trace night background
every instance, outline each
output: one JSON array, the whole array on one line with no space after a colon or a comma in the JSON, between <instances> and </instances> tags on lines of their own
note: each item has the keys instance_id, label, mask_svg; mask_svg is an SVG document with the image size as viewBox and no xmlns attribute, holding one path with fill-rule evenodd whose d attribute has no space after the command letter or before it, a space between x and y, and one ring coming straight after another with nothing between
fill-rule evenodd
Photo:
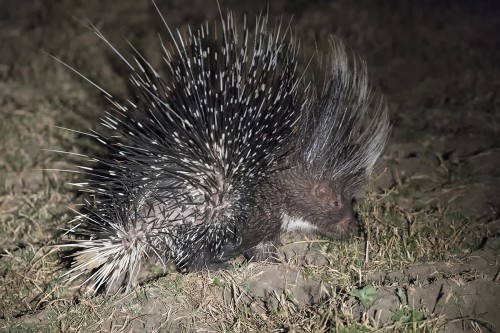
<instances>
[{"instance_id":1,"label":"night background","mask_svg":"<svg viewBox=\"0 0 500 333\"><path fill-rule=\"evenodd\" d=\"M0 332L75 332L134 330L156 331L295 332L371 332L496 332L500 330L500 199L500 1L303 1L220 1L220 8L234 11L239 22L245 13L251 25L258 13L268 10L271 22L278 16L290 24L305 54L329 52L328 39L334 34L367 62L374 92L383 94L389 106L393 128L391 138L365 202L358 207L369 234L349 242L315 242L319 237L307 236L311 242L290 242L281 248L283 263L273 265L236 263L234 270L185 275L158 273L129 295L107 298L102 295L90 298L63 285L61 276L66 270L53 246L73 214L68 208L77 209L78 194L66 182L82 180L77 174L57 172L50 169L74 170L83 160L46 149L93 154L98 148L89 138L58 127L85 131L95 127L107 104L99 91L46 54L61 59L117 97L128 95L128 69L85 24L92 22L121 53L131 55L128 40L154 64L162 62L158 34L168 42L161 20L150 1L0 1ZM170 28L181 28L219 20L217 1L156 0Z\"/></svg>"}]
</instances>

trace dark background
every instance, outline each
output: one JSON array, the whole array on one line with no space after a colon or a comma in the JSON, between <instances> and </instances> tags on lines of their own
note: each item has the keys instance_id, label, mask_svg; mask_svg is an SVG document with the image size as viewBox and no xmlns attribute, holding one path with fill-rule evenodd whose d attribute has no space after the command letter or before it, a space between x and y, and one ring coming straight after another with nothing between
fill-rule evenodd
<instances>
[{"instance_id":1,"label":"dark background","mask_svg":"<svg viewBox=\"0 0 500 333\"><path fill-rule=\"evenodd\" d=\"M480 235L485 240L499 236L500 224L500 94L500 1L388 1L374 0L305 1L221 1L221 7L233 10L239 19L246 12L250 23L261 10L268 10L271 17L282 16L284 22L290 21L295 34L300 38L304 54L310 54L316 48L322 53L327 53L329 36L335 35L366 60L375 90L384 94L390 108L393 134L380 167L381 176L375 184L379 191L388 191L401 207L416 210L444 205L460 211L472 222L487 229ZM46 172L40 169L73 169L76 164L72 156L53 154L43 150L47 148L82 153L95 152L96 146L85 136L60 130L56 127L84 130L95 127L107 103L98 90L50 57L47 53L64 61L119 98L127 94L127 72L123 64L96 35L85 26L90 21L130 60L129 40L155 64L161 63L158 33L166 40L164 27L151 2L147 0L100 1L96 0L26 1L0 0L0 213L5 222L1 233L0 250L28 244L45 244L54 238L53 233L67 221L67 206L74 208L74 192L63 185L68 181L78 179L78 175ZM219 19L216 0L158 1L158 6L172 29ZM43 218L32 214L48 207L51 214L45 223L36 224ZM487 292L492 298L485 301L486 310L498 307L498 298ZM485 258L492 264L497 259ZM490 320L499 320L491 314Z\"/></svg>"}]
</instances>

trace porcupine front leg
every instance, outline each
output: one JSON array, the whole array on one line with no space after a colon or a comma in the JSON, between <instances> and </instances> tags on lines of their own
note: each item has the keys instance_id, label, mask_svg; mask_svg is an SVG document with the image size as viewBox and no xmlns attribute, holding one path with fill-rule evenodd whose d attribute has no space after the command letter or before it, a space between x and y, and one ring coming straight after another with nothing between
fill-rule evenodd
<instances>
[{"instance_id":1,"label":"porcupine front leg","mask_svg":"<svg viewBox=\"0 0 500 333\"><path fill-rule=\"evenodd\" d=\"M218 258L214 258L210 251L200 251L196 256L192 258L188 265L184 265L181 271L186 272L194 272L208 270L212 271L215 270L220 270L227 269L229 265L225 260ZM183 265L178 265L179 268Z\"/></svg>"},{"instance_id":2,"label":"porcupine front leg","mask_svg":"<svg viewBox=\"0 0 500 333\"><path fill-rule=\"evenodd\" d=\"M239 243L230 244L225 247L224 254L221 259L228 260L242 254L249 261L263 261L276 262L275 254L279 241L281 225L278 211L273 204L267 203L262 205L255 205L257 206L252 213L247 222L243 227L240 234L241 238Z\"/></svg>"},{"instance_id":3,"label":"porcupine front leg","mask_svg":"<svg viewBox=\"0 0 500 333\"><path fill-rule=\"evenodd\" d=\"M258 230L261 232L255 235L251 243L259 242L251 247L244 250L243 254L248 261L260 261L277 262L276 250L279 244L281 230L281 226L279 216L274 211L268 210L261 210L254 219L254 223L250 230Z\"/></svg>"},{"instance_id":4,"label":"porcupine front leg","mask_svg":"<svg viewBox=\"0 0 500 333\"><path fill-rule=\"evenodd\" d=\"M270 240L265 240L261 242L255 246L245 251L244 254L245 258L249 261L261 261L274 262L278 262L276 255L276 251L279 241L277 236L276 239Z\"/></svg>"},{"instance_id":5,"label":"porcupine front leg","mask_svg":"<svg viewBox=\"0 0 500 333\"><path fill-rule=\"evenodd\" d=\"M276 262L274 255L279 242L279 233L274 237L267 237L255 245L248 247L250 243L254 244L254 240L248 240L245 242L246 246L240 245L231 244L226 246L224 253L220 260L220 269L224 269L227 264L226 261L243 254L246 260L251 261L265 261ZM218 265L214 262L213 264Z\"/></svg>"}]
</instances>

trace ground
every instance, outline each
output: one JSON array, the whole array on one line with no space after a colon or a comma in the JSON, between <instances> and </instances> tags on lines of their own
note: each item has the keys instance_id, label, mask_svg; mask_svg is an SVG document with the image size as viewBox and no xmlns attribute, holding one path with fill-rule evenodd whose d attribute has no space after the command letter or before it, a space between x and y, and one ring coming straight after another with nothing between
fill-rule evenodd
<instances>
[{"instance_id":1,"label":"ground","mask_svg":"<svg viewBox=\"0 0 500 333\"><path fill-rule=\"evenodd\" d=\"M305 51L328 52L328 37L335 34L367 61L373 88L385 96L393 125L392 136L364 202L357 207L367 232L349 242L333 242L315 237L284 238L278 264L234 262L229 270L184 275L173 271L145 282L128 294L87 297L64 285L62 276L67 270L55 248L79 198L68 182L81 179L78 174L52 170L72 170L83 161L76 156L51 152L57 150L85 154L98 149L86 136L59 127L83 131L94 128L107 103L98 90L49 56L60 58L118 97L127 94L126 68L85 25L91 21L121 52L128 53L127 39L145 53L152 62L160 61L158 34L166 34L151 1L33 1L15 2L3 0L0 4L0 115L0 332L43 332L136 331L190 332L195 331L253 332L491 332L500 331L500 197L497 190L500 184L500 74L498 62L500 58L500 4L495 1L376 1L364 0L264 2L223 1L219 4L251 18L263 9L290 22ZM206 20L218 20L217 1L157 1L161 11L171 27L195 26Z\"/></svg>"}]
</instances>

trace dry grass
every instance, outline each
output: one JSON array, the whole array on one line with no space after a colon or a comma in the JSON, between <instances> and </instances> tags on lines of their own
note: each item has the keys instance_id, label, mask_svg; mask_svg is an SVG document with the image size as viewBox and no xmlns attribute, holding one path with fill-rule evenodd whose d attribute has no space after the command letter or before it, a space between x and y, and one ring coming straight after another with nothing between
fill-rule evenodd
<instances>
[{"instance_id":1,"label":"dry grass","mask_svg":"<svg viewBox=\"0 0 500 333\"><path fill-rule=\"evenodd\" d=\"M365 225L365 235L348 242L333 242L325 240L293 241L284 246L279 255L283 262L278 265L251 263L236 264L232 270L185 275L173 273L148 283L126 295L88 297L80 296L73 298L67 286L63 286L61 276L65 269L61 266L57 251L47 246L28 245L5 252L0 262L3 296L0 300L3 326L19 331L33 329L53 332L118 331L125 329L146 329L150 331L179 331L250 332L254 331L275 332L437 332L452 319L444 314L435 313L416 304L410 304L408 293L428 283L428 275L412 280L405 274L395 278L388 278L384 272L403 272L418 264L438 261L448 265L458 262L478 244L471 240L471 234L481 235L480 230L459 213L439 206L434 209L415 211L404 209L383 197L371 196L358 208ZM44 313L42 322L29 324L18 318L35 317L37 313ZM381 309L374 310L372 304L392 300ZM446 298L445 305L456 299L451 294L440 296ZM471 280L480 277L471 275ZM267 283L273 286L266 290Z\"/></svg>"}]
</instances>

